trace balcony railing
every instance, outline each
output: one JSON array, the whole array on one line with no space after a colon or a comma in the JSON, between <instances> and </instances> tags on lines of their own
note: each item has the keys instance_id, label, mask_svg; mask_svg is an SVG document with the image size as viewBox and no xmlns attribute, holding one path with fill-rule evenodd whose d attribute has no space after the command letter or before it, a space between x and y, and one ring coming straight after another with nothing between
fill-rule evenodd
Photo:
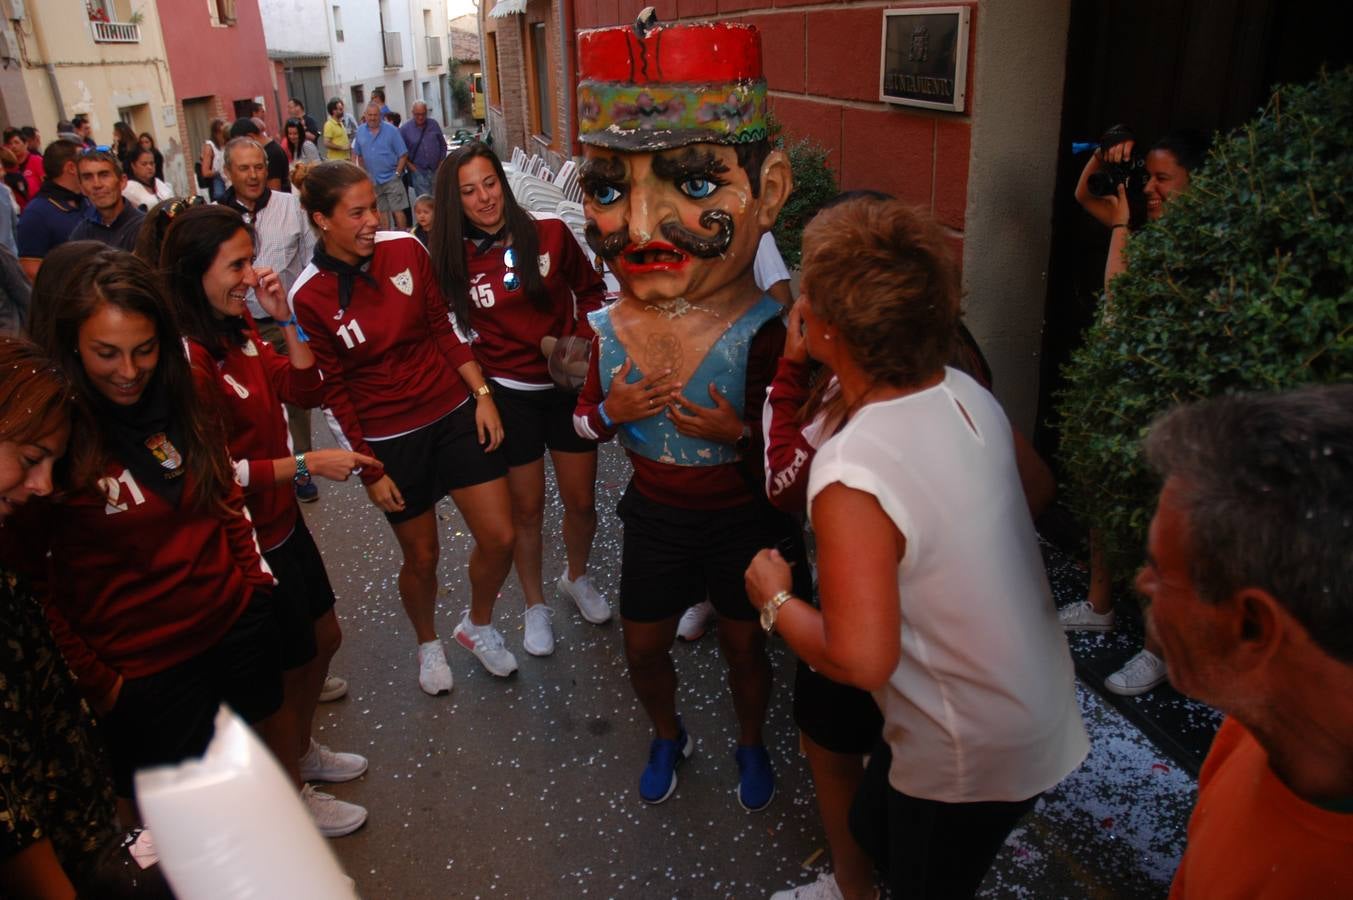
<instances>
[{"instance_id":1,"label":"balcony railing","mask_svg":"<svg viewBox=\"0 0 1353 900\"><path fill-rule=\"evenodd\" d=\"M442 45L440 36L427 35L426 38L426 55L428 68L439 67L444 64L441 49Z\"/></svg>"},{"instance_id":2,"label":"balcony railing","mask_svg":"<svg viewBox=\"0 0 1353 900\"><path fill-rule=\"evenodd\" d=\"M385 31L383 35L384 53L384 68L403 68L401 33Z\"/></svg>"},{"instance_id":3,"label":"balcony railing","mask_svg":"<svg viewBox=\"0 0 1353 900\"><path fill-rule=\"evenodd\" d=\"M139 24L118 22L90 21L91 30L94 41L100 43L139 43L141 39Z\"/></svg>"}]
</instances>

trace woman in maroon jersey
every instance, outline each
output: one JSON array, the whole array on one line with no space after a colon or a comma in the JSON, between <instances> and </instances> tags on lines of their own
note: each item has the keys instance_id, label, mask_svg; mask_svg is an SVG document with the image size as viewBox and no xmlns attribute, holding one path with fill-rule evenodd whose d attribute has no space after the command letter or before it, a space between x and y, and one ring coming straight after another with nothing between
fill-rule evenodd
<instances>
[{"instance_id":1,"label":"woman in maroon jersey","mask_svg":"<svg viewBox=\"0 0 1353 900\"><path fill-rule=\"evenodd\" d=\"M514 560L526 600L524 648L534 656L553 653L554 640L542 584L542 524L545 495L544 452L549 449L564 507L563 532L568 569L558 578L558 588L573 599L585 620L600 624L610 619L611 610L586 573L596 527L595 488L597 465L596 443L578 436L571 421L577 395L554 385L542 341L573 335L589 341L594 335L585 315L603 304L604 285L563 220L553 217L534 217L519 206L506 182L501 162L485 144L476 142L464 147L439 170L435 191L437 210L429 249L444 293L449 297L461 331L471 334L475 355L492 381L505 428L504 442L516 537Z\"/></svg>"},{"instance_id":2,"label":"woman in maroon jersey","mask_svg":"<svg viewBox=\"0 0 1353 900\"><path fill-rule=\"evenodd\" d=\"M472 602L453 634L493 675L508 676L517 663L492 624L493 605L512 564L513 535L506 463L499 449L504 431L494 400L470 349L454 332L427 253L416 237L403 232L379 232L375 188L366 173L348 162L332 161L313 166L305 179L301 202L321 235L311 263L292 287L291 302L324 377L325 401L350 448L380 461L360 472L369 496L390 521L403 553L398 589L418 643L421 688L432 695L450 691L453 680L434 624L439 548L434 505L449 492L476 542L468 560Z\"/></svg>"},{"instance_id":3,"label":"woman in maroon jersey","mask_svg":"<svg viewBox=\"0 0 1353 900\"><path fill-rule=\"evenodd\" d=\"M254 724L275 713L283 699L276 622L269 599L275 581L261 557L225 447L225 434L196 391L176 320L153 270L133 255L93 242L72 242L50 253L34 287L32 335L72 381L83 415L74 416L65 493L28 532L39 544L46 571L39 574L52 630L83 691L99 713L119 792L130 797L133 770L201 755L210 740L218 707L223 702Z\"/></svg>"},{"instance_id":4,"label":"woman in maroon jersey","mask_svg":"<svg viewBox=\"0 0 1353 900\"><path fill-rule=\"evenodd\" d=\"M334 752L312 739L314 713L329 664L341 641L333 591L319 552L300 512L292 485L316 475L344 482L356 467L375 464L375 459L340 448L293 454L283 403L313 408L322 401L323 383L308 344L295 326L279 276L267 267L254 267L255 235L237 211L223 206L203 206L176 217L165 238L160 264L184 329L194 373L205 390L219 396L232 459L266 559L278 582L272 598L281 634L284 699L283 707L263 728L277 732L277 745L295 748L281 760L299 788L306 781L344 782L363 775L368 761L358 754ZM366 810L304 785L301 796L325 836L336 837L353 832L366 821ZM287 342L287 355L278 354L258 333L245 304L249 290L280 327Z\"/></svg>"}]
</instances>

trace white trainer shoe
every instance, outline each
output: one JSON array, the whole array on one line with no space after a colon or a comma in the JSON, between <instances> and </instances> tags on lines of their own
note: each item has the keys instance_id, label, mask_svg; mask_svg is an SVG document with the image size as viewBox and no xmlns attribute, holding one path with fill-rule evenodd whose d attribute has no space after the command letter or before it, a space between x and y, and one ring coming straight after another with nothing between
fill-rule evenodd
<instances>
[{"instance_id":1,"label":"white trainer shoe","mask_svg":"<svg viewBox=\"0 0 1353 900\"><path fill-rule=\"evenodd\" d=\"M420 669L419 682L421 689L426 693L434 696L451 692L453 685L453 677L445 656L444 649L439 639L419 645L418 656Z\"/></svg>"},{"instance_id":2,"label":"white trainer shoe","mask_svg":"<svg viewBox=\"0 0 1353 900\"><path fill-rule=\"evenodd\" d=\"M532 656L547 656L553 654L555 647L555 641L551 621L553 610L544 603L527 606L524 615L524 630L523 647Z\"/></svg>"},{"instance_id":3,"label":"white trainer shoe","mask_svg":"<svg viewBox=\"0 0 1353 900\"><path fill-rule=\"evenodd\" d=\"M1106 614L1097 613L1089 601L1078 601L1061 608L1058 612L1059 621L1065 631L1085 631L1106 632L1112 630L1115 624L1115 615L1112 609Z\"/></svg>"},{"instance_id":4,"label":"white trainer shoe","mask_svg":"<svg viewBox=\"0 0 1353 900\"><path fill-rule=\"evenodd\" d=\"M1119 670L1106 678L1105 687L1112 692L1124 696L1135 696L1146 693L1163 683L1167 678L1167 669L1164 660L1144 648L1143 650L1133 657Z\"/></svg>"},{"instance_id":5,"label":"white trainer shoe","mask_svg":"<svg viewBox=\"0 0 1353 900\"><path fill-rule=\"evenodd\" d=\"M322 835L329 838L341 837L355 832L366 822L368 815L365 807L339 800L332 795L315 790L312 785L306 784L301 790L301 797Z\"/></svg>"},{"instance_id":6,"label":"white trainer shoe","mask_svg":"<svg viewBox=\"0 0 1353 900\"><path fill-rule=\"evenodd\" d=\"M312 738L307 753L299 760L299 771L301 779L308 782L313 781L335 783L355 780L368 770L368 760L363 756L353 753L336 752L324 745L320 744Z\"/></svg>"},{"instance_id":7,"label":"white trainer shoe","mask_svg":"<svg viewBox=\"0 0 1353 900\"><path fill-rule=\"evenodd\" d=\"M770 896L770 900L843 900L843 895L838 886L833 873L827 872L820 875L816 881L790 889L775 892Z\"/></svg>"},{"instance_id":8,"label":"white trainer shoe","mask_svg":"<svg viewBox=\"0 0 1353 900\"><path fill-rule=\"evenodd\" d=\"M343 677L327 674L318 698L320 703L336 701L348 693L348 682Z\"/></svg>"},{"instance_id":9,"label":"white trainer shoe","mask_svg":"<svg viewBox=\"0 0 1353 900\"><path fill-rule=\"evenodd\" d=\"M712 604L707 600L696 604L687 609L682 615L678 625L677 636L684 641L692 642L700 639L706 632L713 615Z\"/></svg>"},{"instance_id":10,"label":"white trainer shoe","mask_svg":"<svg viewBox=\"0 0 1353 900\"><path fill-rule=\"evenodd\" d=\"M503 677L510 675L517 670L517 663L512 653L506 649L501 635L492 624L477 626L470 621L468 609L454 630L454 638L463 647L475 655L487 671L496 676Z\"/></svg>"},{"instance_id":11,"label":"white trainer shoe","mask_svg":"<svg viewBox=\"0 0 1353 900\"><path fill-rule=\"evenodd\" d=\"M606 622L612 617L612 611L607 601L598 591L586 573L574 581L569 581L566 570L558 579L559 590L572 599L584 619L593 624L601 624Z\"/></svg>"}]
</instances>

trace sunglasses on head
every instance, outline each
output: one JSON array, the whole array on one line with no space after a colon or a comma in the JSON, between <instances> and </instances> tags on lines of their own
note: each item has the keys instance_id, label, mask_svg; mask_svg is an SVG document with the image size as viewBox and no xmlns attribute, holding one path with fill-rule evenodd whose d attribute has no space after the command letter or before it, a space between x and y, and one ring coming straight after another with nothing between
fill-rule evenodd
<instances>
[{"instance_id":1,"label":"sunglasses on head","mask_svg":"<svg viewBox=\"0 0 1353 900\"><path fill-rule=\"evenodd\" d=\"M160 209L164 215L171 219L187 209L198 206L206 205L207 201L198 194L186 197L175 197L163 202Z\"/></svg>"}]
</instances>

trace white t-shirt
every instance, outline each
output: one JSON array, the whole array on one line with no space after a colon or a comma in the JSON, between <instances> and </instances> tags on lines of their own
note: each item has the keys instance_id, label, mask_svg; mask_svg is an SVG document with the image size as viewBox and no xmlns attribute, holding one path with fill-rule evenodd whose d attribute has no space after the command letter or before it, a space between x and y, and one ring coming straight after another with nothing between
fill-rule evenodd
<instances>
[{"instance_id":1,"label":"white t-shirt","mask_svg":"<svg viewBox=\"0 0 1353 900\"><path fill-rule=\"evenodd\" d=\"M147 211L161 201L172 198L175 194L171 186L159 179L155 179L155 189L153 193L139 182L129 179L126 187L123 192L124 199L134 207L143 211Z\"/></svg>"},{"instance_id":2,"label":"white t-shirt","mask_svg":"<svg viewBox=\"0 0 1353 900\"><path fill-rule=\"evenodd\" d=\"M790 274L780 254L771 233L767 232L761 236L754 262L754 277L758 288L764 292L778 282L790 279Z\"/></svg>"},{"instance_id":3,"label":"white t-shirt","mask_svg":"<svg viewBox=\"0 0 1353 900\"><path fill-rule=\"evenodd\" d=\"M811 467L808 501L833 482L873 495L905 538L906 546L897 574L901 613L901 655L888 684L873 694L885 718L884 736L893 751L890 785L908 796L950 803L1024 800L1058 783L1083 761L1089 746L1075 698L1072 660L1052 600L1040 550L1017 471L1011 428L996 399L967 375L947 368L942 384L898 399L868 404L820 448Z\"/></svg>"}]
</instances>

